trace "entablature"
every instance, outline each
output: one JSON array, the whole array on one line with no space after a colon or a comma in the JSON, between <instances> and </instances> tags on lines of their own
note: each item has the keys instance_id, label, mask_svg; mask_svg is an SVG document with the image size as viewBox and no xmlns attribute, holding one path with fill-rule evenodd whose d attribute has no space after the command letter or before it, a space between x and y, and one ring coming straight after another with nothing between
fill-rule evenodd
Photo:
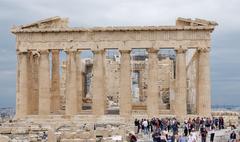
<instances>
[{"instance_id":1,"label":"entablature","mask_svg":"<svg viewBox=\"0 0 240 142\"><path fill-rule=\"evenodd\" d=\"M38 21L31 24L14 27L10 30L16 35L17 46L17 50L42 49L56 49L65 50L69 48L74 48L78 50L90 49L93 50L97 48L104 49L114 48L130 50L134 48L174 48L181 46L189 48L198 48L202 46L206 47L210 47L211 33L214 29L217 24L216 22L199 19L191 20L193 19L178 18L175 26L137 26L115 27L105 27L83 28L74 28L68 27L68 20L64 18L56 17L50 18Z\"/></svg>"},{"instance_id":2,"label":"entablature","mask_svg":"<svg viewBox=\"0 0 240 142\"><path fill-rule=\"evenodd\" d=\"M17 50L34 50L49 49L53 49L66 50L72 48L70 49L81 50L93 50L97 49L97 48L102 50L109 49L123 49L130 50L136 48L142 48L144 49L149 48L153 48L158 49L162 48L167 49L165 48L170 48L174 49L180 47L178 46L183 46L187 48L195 48L206 47L210 47L210 41L208 40L197 40L193 41L189 40L183 40L179 41L175 40L170 40L172 41L114 41L108 42L104 41L94 42L18 42L17 45Z\"/></svg>"}]
</instances>

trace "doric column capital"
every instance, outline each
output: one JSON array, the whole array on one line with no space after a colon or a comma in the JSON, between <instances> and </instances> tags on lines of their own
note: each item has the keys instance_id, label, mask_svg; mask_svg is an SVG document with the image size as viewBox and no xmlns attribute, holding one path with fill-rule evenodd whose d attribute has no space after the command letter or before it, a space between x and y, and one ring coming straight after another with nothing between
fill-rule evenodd
<instances>
[{"instance_id":1,"label":"doric column capital","mask_svg":"<svg viewBox=\"0 0 240 142\"><path fill-rule=\"evenodd\" d=\"M199 52L205 53L210 51L210 47L200 47L197 49L198 51Z\"/></svg>"},{"instance_id":2,"label":"doric column capital","mask_svg":"<svg viewBox=\"0 0 240 142\"><path fill-rule=\"evenodd\" d=\"M102 49L92 49L92 52L95 54L103 54L105 51Z\"/></svg>"},{"instance_id":3,"label":"doric column capital","mask_svg":"<svg viewBox=\"0 0 240 142\"><path fill-rule=\"evenodd\" d=\"M73 48L68 48L64 49L64 51L66 54L73 53L77 52L77 49Z\"/></svg>"},{"instance_id":4,"label":"doric column capital","mask_svg":"<svg viewBox=\"0 0 240 142\"><path fill-rule=\"evenodd\" d=\"M58 49L52 49L51 52L54 53L59 53L61 51Z\"/></svg>"},{"instance_id":5,"label":"doric column capital","mask_svg":"<svg viewBox=\"0 0 240 142\"><path fill-rule=\"evenodd\" d=\"M119 51L121 54L126 53L130 54L131 50L127 49L119 49Z\"/></svg>"},{"instance_id":6,"label":"doric column capital","mask_svg":"<svg viewBox=\"0 0 240 142\"><path fill-rule=\"evenodd\" d=\"M173 49L175 50L177 54L185 53L187 51L187 47L183 46L180 46Z\"/></svg>"},{"instance_id":7,"label":"doric column capital","mask_svg":"<svg viewBox=\"0 0 240 142\"><path fill-rule=\"evenodd\" d=\"M80 50L75 51L79 54L83 51L81 50Z\"/></svg>"},{"instance_id":8,"label":"doric column capital","mask_svg":"<svg viewBox=\"0 0 240 142\"><path fill-rule=\"evenodd\" d=\"M31 55L34 57L40 57L40 53L39 50L33 49L34 50L30 50Z\"/></svg>"},{"instance_id":9,"label":"doric column capital","mask_svg":"<svg viewBox=\"0 0 240 142\"><path fill-rule=\"evenodd\" d=\"M155 48L148 48L147 51L149 53L156 53L157 54L159 50Z\"/></svg>"},{"instance_id":10,"label":"doric column capital","mask_svg":"<svg viewBox=\"0 0 240 142\"><path fill-rule=\"evenodd\" d=\"M49 54L49 50L47 49L44 49L37 51L41 54L39 55L44 54Z\"/></svg>"},{"instance_id":11,"label":"doric column capital","mask_svg":"<svg viewBox=\"0 0 240 142\"><path fill-rule=\"evenodd\" d=\"M27 51L22 51L16 50L16 54L19 55L27 54L29 52Z\"/></svg>"}]
</instances>

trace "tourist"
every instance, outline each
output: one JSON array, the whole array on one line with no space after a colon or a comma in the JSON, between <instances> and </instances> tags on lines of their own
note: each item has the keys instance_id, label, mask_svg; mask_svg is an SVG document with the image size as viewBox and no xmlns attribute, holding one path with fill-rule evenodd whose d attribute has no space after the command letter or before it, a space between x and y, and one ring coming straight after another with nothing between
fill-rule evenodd
<instances>
[{"instance_id":1,"label":"tourist","mask_svg":"<svg viewBox=\"0 0 240 142\"><path fill-rule=\"evenodd\" d=\"M224 129L224 121L223 117L219 117L219 129Z\"/></svg>"},{"instance_id":2,"label":"tourist","mask_svg":"<svg viewBox=\"0 0 240 142\"><path fill-rule=\"evenodd\" d=\"M235 131L231 131L233 132L230 134L230 142L237 142L236 139L236 135Z\"/></svg>"},{"instance_id":3,"label":"tourist","mask_svg":"<svg viewBox=\"0 0 240 142\"><path fill-rule=\"evenodd\" d=\"M210 142L214 142L215 131L215 127L212 127L211 131L210 132Z\"/></svg>"},{"instance_id":4,"label":"tourist","mask_svg":"<svg viewBox=\"0 0 240 142\"><path fill-rule=\"evenodd\" d=\"M134 121L135 125L135 129L138 129L134 132L137 134L138 134L140 129L140 125L139 120L135 119L135 123Z\"/></svg>"},{"instance_id":5,"label":"tourist","mask_svg":"<svg viewBox=\"0 0 240 142\"><path fill-rule=\"evenodd\" d=\"M44 131L42 136L42 140L46 140L47 139L47 135L45 131Z\"/></svg>"},{"instance_id":6,"label":"tourist","mask_svg":"<svg viewBox=\"0 0 240 142\"><path fill-rule=\"evenodd\" d=\"M147 120L148 125L147 128L148 132L153 132L151 130L152 128L150 124L150 122L151 121Z\"/></svg>"},{"instance_id":7,"label":"tourist","mask_svg":"<svg viewBox=\"0 0 240 142\"><path fill-rule=\"evenodd\" d=\"M198 116L195 122L195 127L197 131L199 131L200 125L200 118Z\"/></svg>"},{"instance_id":8,"label":"tourist","mask_svg":"<svg viewBox=\"0 0 240 142\"><path fill-rule=\"evenodd\" d=\"M161 134L159 130L156 130L152 135L153 142L161 142Z\"/></svg>"},{"instance_id":9,"label":"tourist","mask_svg":"<svg viewBox=\"0 0 240 142\"><path fill-rule=\"evenodd\" d=\"M214 124L216 129L217 128L219 127L219 119L217 118L213 118Z\"/></svg>"},{"instance_id":10,"label":"tourist","mask_svg":"<svg viewBox=\"0 0 240 142\"><path fill-rule=\"evenodd\" d=\"M172 126L173 135L174 135L178 134L178 130L180 123L175 120L177 119L174 119L172 123L173 123Z\"/></svg>"},{"instance_id":11,"label":"tourist","mask_svg":"<svg viewBox=\"0 0 240 142\"><path fill-rule=\"evenodd\" d=\"M211 119L211 118L204 117L200 118L200 117L186 119L183 124L182 127L183 132L183 136L178 136L179 128L180 124L176 118L164 118L160 119L156 117L151 118L153 119L141 119L141 121L136 119L135 120L134 122L135 126L139 125L139 128L136 133L143 132L141 133L148 134L152 134L153 141L157 141L160 139L157 140L157 138L161 133L161 137L165 137L168 141L175 142L180 140L185 142L184 140L188 141L187 140L188 137L190 142L191 141L197 141L201 138L201 142L206 142L207 135L209 132L210 136L210 142L213 142L214 140L216 126L220 126L220 129L224 128L224 124L223 117L215 118ZM197 133L199 130L200 134ZM139 130L142 129L142 131Z\"/></svg>"},{"instance_id":12,"label":"tourist","mask_svg":"<svg viewBox=\"0 0 240 142\"><path fill-rule=\"evenodd\" d=\"M140 125L141 128L141 132L144 132L144 130L143 121L144 121L143 118L140 122L141 127Z\"/></svg>"},{"instance_id":13,"label":"tourist","mask_svg":"<svg viewBox=\"0 0 240 142\"><path fill-rule=\"evenodd\" d=\"M179 138L178 142L187 142L187 136L186 138L185 134L182 134Z\"/></svg>"},{"instance_id":14,"label":"tourist","mask_svg":"<svg viewBox=\"0 0 240 142\"><path fill-rule=\"evenodd\" d=\"M171 126L172 123L172 120L170 119L168 119L167 123L167 127L168 133L171 129L172 124Z\"/></svg>"},{"instance_id":15,"label":"tourist","mask_svg":"<svg viewBox=\"0 0 240 142\"><path fill-rule=\"evenodd\" d=\"M137 142L137 139L133 132L130 132L128 137L129 141L130 142Z\"/></svg>"},{"instance_id":16,"label":"tourist","mask_svg":"<svg viewBox=\"0 0 240 142\"><path fill-rule=\"evenodd\" d=\"M179 138L179 135L177 134L173 134L171 137L171 142L178 142Z\"/></svg>"},{"instance_id":17,"label":"tourist","mask_svg":"<svg viewBox=\"0 0 240 142\"><path fill-rule=\"evenodd\" d=\"M196 140L197 142L198 140L198 134L196 130L194 129L196 128L193 128L191 133L192 135Z\"/></svg>"},{"instance_id":18,"label":"tourist","mask_svg":"<svg viewBox=\"0 0 240 142\"><path fill-rule=\"evenodd\" d=\"M162 132L160 137L161 141L159 142L167 142L167 139L166 134L165 134Z\"/></svg>"},{"instance_id":19,"label":"tourist","mask_svg":"<svg viewBox=\"0 0 240 142\"><path fill-rule=\"evenodd\" d=\"M148 135L148 122L145 118L142 123L143 128L145 136L147 133Z\"/></svg>"},{"instance_id":20,"label":"tourist","mask_svg":"<svg viewBox=\"0 0 240 142\"><path fill-rule=\"evenodd\" d=\"M185 120L183 127L184 125L184 136L188 136L188 125L186 121Z\"/></svg>"},{"instance_id":21,"label":"tourist","mask_svg":"<svg viewBox=\"0 0 240 142\"><path fill-rule=\"evenodd\" d=\"M210 118L206 118L205 125L205 129L206 127L207 131L209 131L211 126L211 122Z\"/></svg>"},{"instance_id":22,"label":"tourist","mask_svg":"<svg viewBox=\"0 0 240 142\"><path fill-rule=\"evenodd\" d=\"M188 138L188 142L197 142L197 140L196 136L191 133L190 133Z\"/></svg>"},{"instance_id":23,"label":"tourist","mask_svg":"<svg viewBox=\"0 0 240 142\"><path fill-rule=\"evenodd\" d=\"M207 134L208 133L205 127L206 126L202 126L200 130L201 140L201 142L206 142Z\"/></svg>"},{"instance_id":24,"label":"tourist","mask_svg":"<svg viewBox=\"0 0 240 142\"><path fill-rule=\"evenodd\" d=\"M158 117L156 120L156 129L159 129L160 131L161 127L160 124L161 126L161 121Z\"/></svg>"}]
</instances>

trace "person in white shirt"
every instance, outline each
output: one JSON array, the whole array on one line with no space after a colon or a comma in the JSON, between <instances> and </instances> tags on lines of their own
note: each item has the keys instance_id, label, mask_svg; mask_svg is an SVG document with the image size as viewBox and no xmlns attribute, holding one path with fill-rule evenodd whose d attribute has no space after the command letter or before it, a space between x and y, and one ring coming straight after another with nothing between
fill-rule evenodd
<instances>
[{"instance_id":1,"label":"person in white shirt","mask_svg":"<svg viewBox=\"0 0 240 142\"><path fill-rule=\"evenodd\" d=\"M142 124L144 127L144 134L148 134L148 123L146 119L142 122Z\"/></svg>"},{"instance_id":2,"label":"person in white shirt","mask_svg":"<svg viewBox=\"0 0 240 142\"><path fill-rule=\"evenodd\" d=\"M210 131L209 134L210 132L210 142L214 142L215 130L214 126Z\"/></svg>"}]
</instances>

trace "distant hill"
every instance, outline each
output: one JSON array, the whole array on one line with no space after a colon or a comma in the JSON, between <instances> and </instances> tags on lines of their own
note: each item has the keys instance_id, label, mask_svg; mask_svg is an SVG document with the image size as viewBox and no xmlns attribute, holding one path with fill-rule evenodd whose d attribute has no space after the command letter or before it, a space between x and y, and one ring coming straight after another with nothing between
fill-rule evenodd
<instances>
[{"instance_id":1,"label":"distant hill","mask_svg":"<svg viewBox=\"0 0 240 142\"><path fill-rule=\"evenodd\" d=\"M240 111L240 105L212 105L212 109L215 110L229 110L236 111Z\"/></svg>"}]
</instances>

